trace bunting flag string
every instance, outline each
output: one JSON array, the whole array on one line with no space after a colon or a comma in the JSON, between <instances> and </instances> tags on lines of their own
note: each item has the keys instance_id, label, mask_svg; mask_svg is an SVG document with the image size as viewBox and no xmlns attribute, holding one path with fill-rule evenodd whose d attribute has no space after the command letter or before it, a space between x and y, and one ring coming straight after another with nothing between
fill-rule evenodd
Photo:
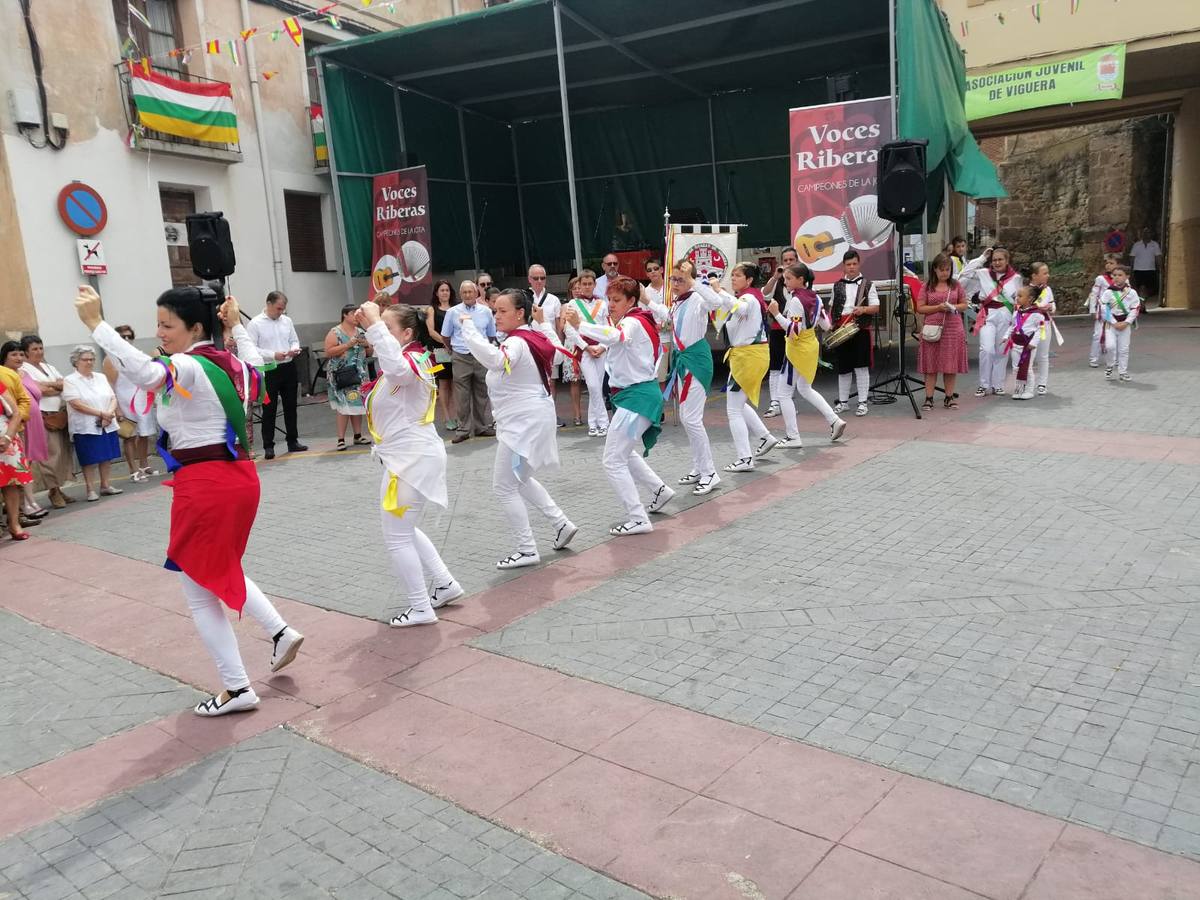
<instances>
[{"instance_id":1,"label":"bunting flag string","mask_svg":"<svg viewBox=\"0 0 1200 900\"><path fill-rule=\"evenodd\" d=\"M344 28L343 19L334 12L342 5L348 5L353 0L339 0L309 11L282 19L277 25L251 27L239 32L241 43L245 44L255 38L269 34L271 41L277 41L285 32L297 47L303 47L303 31L300 20L316 21L323 19L333 28L340 31ZM181 57L186 64L194 50L200 50L209 55L228 55L234 65L241 66L241 54L236 45L239 38L233 37L213 38L189 47L180 47L152 54L143 54L132 34L127 34L120 51L122 58L151 64L153 60L165 57L173 59ZM148 29L152 27L148 18L130 1L127 5L130 18L135 19ZM381 5L392 15L396 15L396 2L386 2ZM372 6L375 0L360 0L363 9Z\"/></svg>"},{"instance_id":2,"label":"bunting flag string","mask_svg":"<svg viewBox=\"0 0 1200 900\"><path fill-rule=\"evenodd\" d=\"M1009 15L1024 12L1030 14L1039 25L1044 23L1044 14L1048 11L1053 11L1060 8L1058 4L1062 3L1067 14L1074 16L1079 13L1083 0L1040 0L1040 2L1029 2L1003 10L992 10L958 20L960 36L964 39L972 35L971 23L990 22L1002 27L1007 24ZM1113 3L1118 3L1122 0L1112 0Z\"/></svg>"}]
</instances>

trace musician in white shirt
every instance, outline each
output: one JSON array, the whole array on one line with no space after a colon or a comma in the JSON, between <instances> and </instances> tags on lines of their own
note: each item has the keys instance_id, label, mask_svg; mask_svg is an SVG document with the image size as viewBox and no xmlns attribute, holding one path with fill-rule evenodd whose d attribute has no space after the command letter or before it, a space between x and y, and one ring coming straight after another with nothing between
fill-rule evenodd
<instances>
[{"instance_id":1,"label":"musician in white shirt","mask_svg":"<svg viewBox=\"0 0 1200 900\"><path fill-rule=\"evenodd\" d=\"M250 338L266 362L274 361L276 367L265 374L269 402L262 404L262 436L265 458L274 459L275 425L277 412L281 402L283 407L286 440L289 452L301 452L309 449L299 441L297 421L297 401L298 377L295 359L300 353L300 343L292 320L285 313L289 299L280 291L272 291L267 296L264 311L253 318L247 328Z\"/></svg>"}]
</instances>

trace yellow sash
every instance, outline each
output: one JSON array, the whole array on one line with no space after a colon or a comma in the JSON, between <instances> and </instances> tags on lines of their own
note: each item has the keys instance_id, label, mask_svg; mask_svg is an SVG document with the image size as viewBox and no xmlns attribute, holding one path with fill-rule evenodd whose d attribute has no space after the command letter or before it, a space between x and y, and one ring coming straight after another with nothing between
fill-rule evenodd
<instances>
[{"instance_id":1,"label":"yellow sash","mask_svg":"<svg viewBox=\"0 0 1200 900\"><path fill-rule=\"evenodd\" d=\"M814 381L819 358L820 347L813 329L806 329L796 333L792 334L787 337L785 348L786 357L798 376L803 378L811 385Z\"/></svg>"},{"instance_id":2,"label":"yellow sash","mask_svg":"<svg viewBox=\"0 0 1200 900\"><path fill-rule=\"evenodd\" d=\"M409 508L408 506L401 506L398 501L399 479L395 473L389 473L390 477L388 486L381 504L382 509L398 517L403 517ZM375 444L382 444L383 438L375 428L373 413L374 398L384 384L385 379L379 378L367 396L365 404L367 428ZM430 389L429 403L421 421L422 426L431 424L435 421L436 400L437 394L436 383L429 385ZM393 393L400 391L400 385L390 388ZM432 373L431 369L426 370L426 374Z\"/></svg>"},{"instance_id":3,"label":"yellow sash","mask_svg":"<svg viewBox=\"0 0 1200 900\"><path fill-rule=\"evenodd\" d=\"M753 407L758 405L762 383L768 372L770 364L769 347L765 342L749 345L729 348L724 358L729 364L730 374L738 386L747 396L748 400Z\"/></svg>"}]
</instances>

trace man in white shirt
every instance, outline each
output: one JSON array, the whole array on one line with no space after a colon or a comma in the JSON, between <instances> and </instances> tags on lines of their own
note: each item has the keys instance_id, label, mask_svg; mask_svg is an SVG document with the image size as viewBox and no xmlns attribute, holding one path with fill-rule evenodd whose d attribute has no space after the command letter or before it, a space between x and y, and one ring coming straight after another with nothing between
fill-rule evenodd
<instances>
[{"instance_id":1,"label":"man in white shirt","mask_svg":"<svg viewBox=\"0 0 1200 900\"><path fill-rule=\"evenodd\" d=\"M1157 297L1160 287L1158 266L1162 251L1158 242L1152 239L1150 228L1143 227L1140 231L1140 239L1131 247L1130 256L1133 271L1132 284L1142 300Z\"/></svg>"},{"instance_id":2,"label":"man in white shirt","mask_svg":"<svg viewBox=\"0 0 1200 900\"><path fill-rule=\"evenodd\" d=\"M301 352L299 340L292 320L285 313L289 299L281 291L272 291L267 296L264 311L253 318L246 330L266 362L275 361L275 368L266 372L266 385L269 401L262 406L262 432L265 459L274 459L275 424L277 412L281 402L283 406L286 442L289 452L303 452L309 448L299 442L297 422L297 399L298 377L295 359Z\"/></svg>"},{"instance_id":3,"label":"man in white shirt","mask_svg":"<svg viewBox=\"0 0 1200 900\"><path fill-rule=\"evenodd\" d=\"M602 263L603 272L596 281L594 292L595 297L603 299L607 297L607 288L610 280L615 280L619 275L619 259L615 254L610 252L603 258Z\"/></svg>"},{"instance_id":4,"label":"man in white shirt","mask_svg":"<svg viewBox=\"0 0 1200 900\"><path fill-rule=\"evenodd\" d=\"M559 320L562 304L560 298L547 291L547 272L543 266L535 263L528 270L527 277L535 308L542 309L544 323L561 338L562 330ZM562 363L559 354L555 354L550 383L551 398L556 400L556 386L560 376ZM562 428L566 423L559 419L557 424Z\"/></svg>"}]
</instances>

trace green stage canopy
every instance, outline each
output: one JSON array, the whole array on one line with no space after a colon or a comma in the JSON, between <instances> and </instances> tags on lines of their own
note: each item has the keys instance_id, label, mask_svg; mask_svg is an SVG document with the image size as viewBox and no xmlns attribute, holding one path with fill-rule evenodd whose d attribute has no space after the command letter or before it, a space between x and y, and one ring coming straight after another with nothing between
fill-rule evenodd
<instances>
[{"instance_id":1,"label":"green stage canopy","mask_svg":"<svg viewBox=\"0 0 1200 900\"><path fill-rule=\"evenodd\" d=\"M352 272L365 275L370 265L371 176L419 163L428 166L435 269L520 267L534 259L560 271L609 251L661 245L663 209L690 210L707 222L744 222L743 246L785 244L790 236L788 108L889 93L888 0L851 0L837 4L796 0L516 0L490 9L323 47L316 52L323 79L331 164Z\"/></svg>"}]
</instances>

